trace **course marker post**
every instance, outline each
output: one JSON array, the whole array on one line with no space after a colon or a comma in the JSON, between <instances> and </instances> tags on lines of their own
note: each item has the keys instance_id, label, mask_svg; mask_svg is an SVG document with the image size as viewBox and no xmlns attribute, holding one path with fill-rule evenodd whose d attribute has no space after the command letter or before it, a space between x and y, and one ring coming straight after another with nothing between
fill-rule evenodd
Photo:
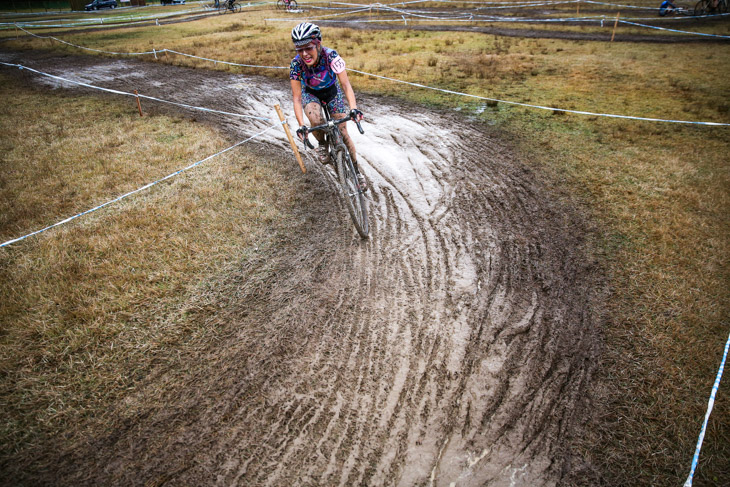
<instances>
[{"instance_id":1,"label":"course marker post","mask_svg":"<svg viewBox=\"0 0 730 487\"><path fill-rule=\"evenodd\" d=\"M617 14L615 21L611 38L611 44L614 40L615 34L618 22L619 21L620 11Z\"/></svg>"},{"instance_id":2,"label":"course marker post","mask_svg":"<svg viewBox=\"0 0 730 487\"><path fill-rule=\"evenodd\" d=\"M284 115L279 105L276 103L275 108L279 117L293 151L300 167L303 173L306 173L306 169L302 160L299 152L296 146L294 139L292 135L288 124L285 120Z\"/></svg>"},{"instance_id":3,"label":"course marker post","mask_svg":"<svg viewBox=\"0 0 730 487\"><path fill-rule=\"evenodd\" d=\"M141 117L143 116L143 112L142 112L140 99L137 90L134 90L134 92L136 97L139 113Z\"/></svg>"}]
</instances>

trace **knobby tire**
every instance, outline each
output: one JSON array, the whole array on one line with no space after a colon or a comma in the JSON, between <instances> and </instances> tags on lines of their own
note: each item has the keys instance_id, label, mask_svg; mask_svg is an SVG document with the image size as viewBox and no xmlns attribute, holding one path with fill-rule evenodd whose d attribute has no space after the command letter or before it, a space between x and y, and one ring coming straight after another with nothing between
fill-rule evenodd
<instances>
[{"instance_id":1,"label":"knobby tire","mask_svg":"<svg viewBox=\"0 0 730 487\"><path fill-rule=\"evenodd\" d=\"M694 9L694 15L697 16L702 16L707 14L708 12L708 0L699 0L695 6Z\"/></svg>"},{"instance_id":2,"label":"knobby tire","mask_svg":"<svg viewBox=\"0 0 730 487\"><path fill-rule=\"evenodd\" d=\"M367 211L365 198L359 189L358 179L352 162L346 148L342 145L335 150L335 161L341 186L348 210L358 233L364 239L368 238L369 234L369 228Z\"/></svg>"}]
</instances>

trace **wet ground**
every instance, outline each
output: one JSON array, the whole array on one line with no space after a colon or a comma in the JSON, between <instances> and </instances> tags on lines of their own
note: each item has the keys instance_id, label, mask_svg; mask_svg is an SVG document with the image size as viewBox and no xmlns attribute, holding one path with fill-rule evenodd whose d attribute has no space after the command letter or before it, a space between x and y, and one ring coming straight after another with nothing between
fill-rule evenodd
<instances>
[{"instance_id":1,"label":"wet ground","mask_svg":"<svg viewBox=\"0 0 730 487\"><path fill-rule=\"evenodd\" d=\"M457 114L441 113L385 98L361 96L358 103L366 115L364 136L351 129L363 168L369 178L370 240L360 240L340 200L332 173L308 158L309 172L300 174L281 131L269 131L255 148L262 164L292 164L292 174L312 190L310 221L293 230L281 250L251 261L220 288L228 290L205 319L231 330L229 337L193 360L185 370L155 370L113 413L112 427L84 440L18 464L32 482L66 485L325 485L548 486L558 484L580 460L570 459L570 445L586 412L586 395L599 345L602 279L586 243L586 224L578 212L559 201L541 175L531 171L499 133ZM292 113L287 77L278 80L106 58L36 56L5 52L1 59L96 85L227 111L274 118L276 102ZM194 114L239 141L273 122ZM47 83L52 90L81 89L17 72L28 83Z\"/></svg>"}]
</instances>

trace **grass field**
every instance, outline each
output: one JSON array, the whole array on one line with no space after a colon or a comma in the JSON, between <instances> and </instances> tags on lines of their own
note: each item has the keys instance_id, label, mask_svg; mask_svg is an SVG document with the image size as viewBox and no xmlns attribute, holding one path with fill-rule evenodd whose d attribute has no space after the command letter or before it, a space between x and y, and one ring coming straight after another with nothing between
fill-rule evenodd
<instances>
[{"instance_id":1,"label":"grass field","mask_svg":"<svg viewBox=\"0 0 730 487\"><path fill-rule=\"evenodd\" d=\"M4 419L0 436L3 464L11 452L34 445L40 438L61 437L67 429L93 419L156 364L176 362L182 350L190 351L216 338L216 329L195 318L205 309L209 283L232 266L241 265L256 249L264 251L270 246L279 225L285 225L294 187L281 188L281 174L241 152L232 150L156 187L77 221L2 250L0 261L1 342L0 364L3 380L0 385ZM134 104L124 100L61 94L20 86L0 73L4 109L0 120L2 159L0 238L3 242L58 221L161 178L231 145L214 130L184 118L137 115Z\"/></svg>"},{"instance_id":2,"label":"grass field","mask_svg":"<svg viewBox=\"0 0 730 487\"><path fill-rule=\"evenodd\" d=\"M466 98L354 74L350 76L357 93L383 93L440 109L458 109L465 116L499 128L531 165L550 175L560 193L590 214L612 289L595 405L601 418L578 448L600 468L612 485L678 485L686 476L730 324L730 128L572 115ZM273 196L261 188L282 189L282 181L252 161L245 170L261 173L259 185L213 190L213 186L241 178L216 176L208 172L244 170L222 162L193 177L207 179L194 187L226 199L239 195L233 207L248 216L222 214L172 183L164 191L182 200L172 206L161 196L146 196L129 207L129 219L94 218L2 253L2 368L16 389L1 394L17 423L5 423L2 443L11 446L33 441L33 423L57 429L85 407L96 408L134 382L134 374L116 376L112 390L99 387L105 376L89 374L90 367L112 376L120 369L144 371L150 358L135 353L126 330L162 309L170 316L236 253L249 249L260 230L283 216L265 204ZM483 97L566 109L664 119L730 123L729 81L730 53L727 43L617 43L509 37L463 32L422 31L414 28L383 31L325 28L324 44L337 49L352 69ZM209 154L225 144L206 130L185 120L163 119L155 122L158 132L113 101L50 94L1 83L3 100L14 100L3 110L1 143L4 149L0 235L10 239L111 193L121 192L170 171L178 162ZM63 34L62 40L97 49L122 52L173 49L203 57L247 64L286 66L292 56L288 33L294 22L271 22L279 13L259 7L243 16L226 15L180 24ZM726 383L721 386L704 443L696 485L720 485L730 477L730 397ZM114 158L98 157L97 167L77 167L88 144L86 120L109 124L110 137L91 150ZM206 69L222 69L286 78L285 71L238 68L170 55L148 60ZM46 40L24 37L4 44L13 49L48 49L77 54L81 50ZM174 275L163 275L139 288L132 269L149 276L160 254L173 263ZM164 352L177 338L161 339L162 322L159 329L145 331L142 348ZM146 134L150 141L140 148L125 145L119 126ZM211 217L211 229L183 228L178 224L200 211ZM678 28L728 35L728 20ZM151 162L121 169L111 179L101 176L119 160L132 160L149 157ZM39 104L47 107L48 117L34 120L29 131L17 129ZM163 214L140 223L136 218L148 205L165 207ZM253 236L229 248L220 236L230 232ZM91 290L99 275L119 275L104 291ZM573 30L604 32L611 28L571 26ZM75 384L72 392L58 389L61 382ZM90 342L96 344L81 354L76 347ZM128 252L132 246L146 249L142 256ZM62 358L85 356L83 365ZM76 168L59 178L58 167ZM183 284L190 274L201 276L192 284ZM194 340L205 340L208 332L201 329ZM190 248L204 234L211 239ZM76 117L62 115L72 106ZM218 249L206 256L201 247ZM29 193L28 186L47 189ZM111 237L121 231L126 240Z\"/></svg>"}]
</instances>

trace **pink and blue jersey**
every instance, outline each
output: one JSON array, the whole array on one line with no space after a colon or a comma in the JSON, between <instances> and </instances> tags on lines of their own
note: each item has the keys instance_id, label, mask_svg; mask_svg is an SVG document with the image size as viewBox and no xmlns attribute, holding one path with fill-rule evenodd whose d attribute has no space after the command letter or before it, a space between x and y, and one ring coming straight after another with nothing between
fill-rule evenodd
<instances>
[{"instance_id":1,"label":"pink and blue jersey","mask_svg":"<svg viewBox=\"0 0 730 487\"><path fill-rule=\"evenodd\" d=\"M315 92L329 88L336 84L337 79L337 75L345 70L345 63L335 50L324 47L322 47L318 62L311 68L307 67L298 54L290 63L290 79L301 81L303 90L311 91Z\"/></svg>"}]
</instances>

